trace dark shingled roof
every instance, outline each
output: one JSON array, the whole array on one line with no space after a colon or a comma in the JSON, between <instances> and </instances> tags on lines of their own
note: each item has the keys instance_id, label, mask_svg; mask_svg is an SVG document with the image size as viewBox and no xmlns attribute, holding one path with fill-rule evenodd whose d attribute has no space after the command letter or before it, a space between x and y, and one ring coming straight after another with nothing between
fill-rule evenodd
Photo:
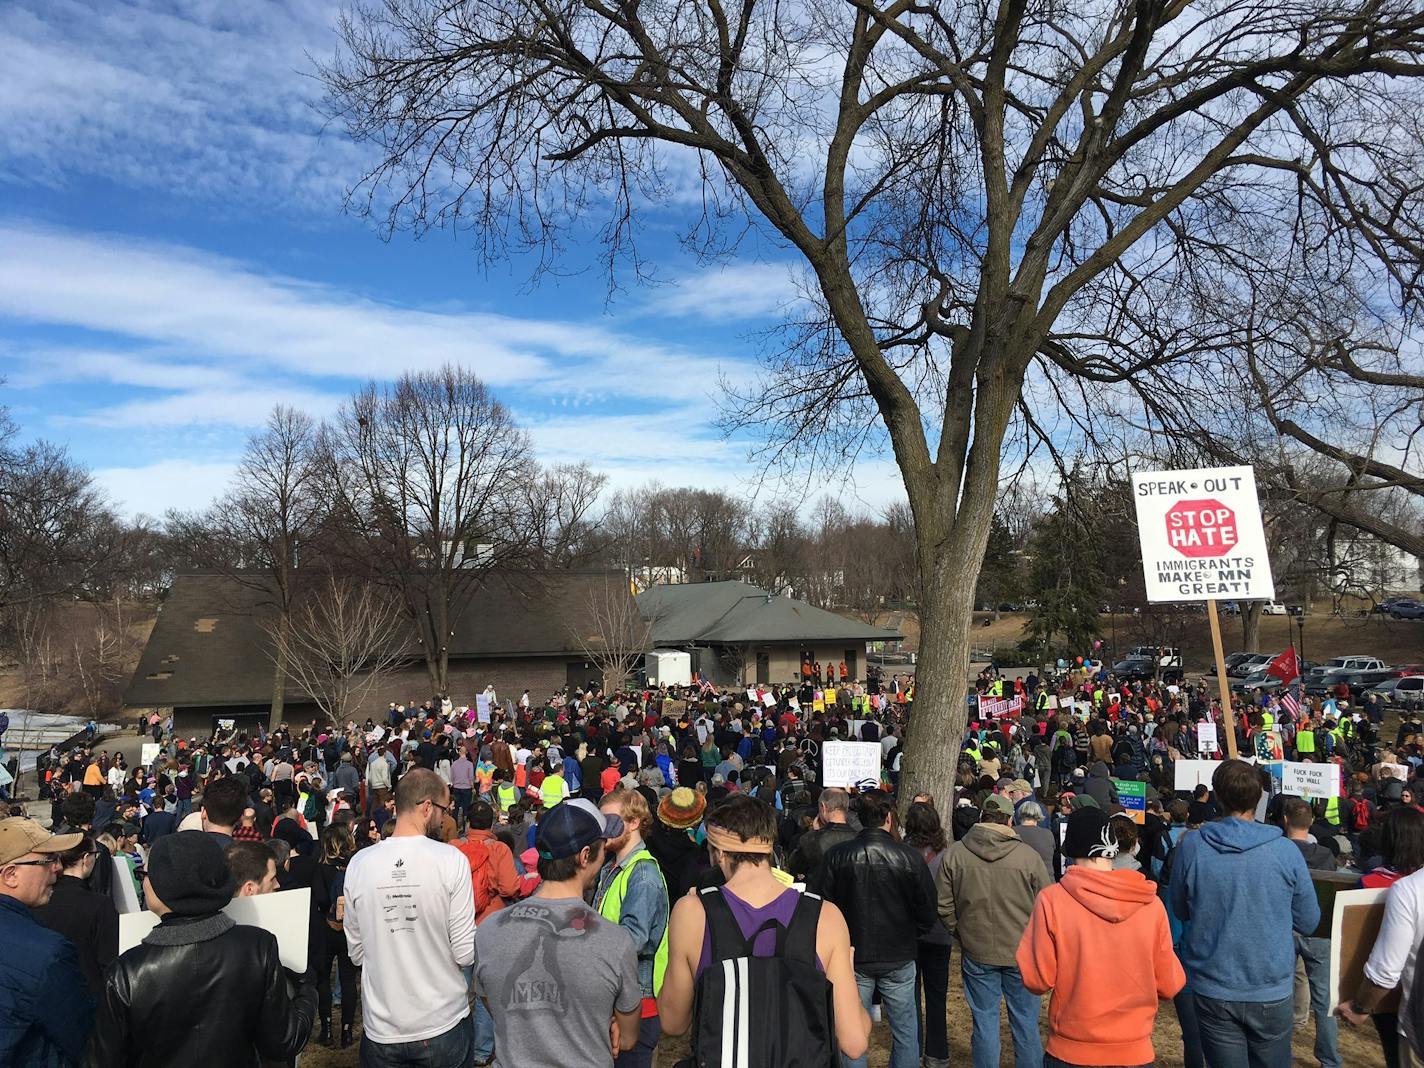
<instances>
[{"instance_id":1,"label":"dark shingled roof","mask_svg":"<svg viewBox=\"0 0 1424 1068\"><path fill-rule=\"evenodd\" d=\"M261 619L270 609L261 593L226 575L208 572L189 572L176 574L124 699L128 707L179 706L224 706L268 703L271 699L274 668L267 651L269 640ZM591 591L611 582L626 590L626 578L618 572L554 572L538 576L498 571L489 574L458 620L451 648L451 660L495 657L584 656L566 623L570 606L585 604ZM286 695L290 701L306 698L289 684Z\"/></svg>"},{"instance_id":2,"label":"dark shingled roof","mask_svg":"<svg viewBox=\"0 0 1424 1068\"><path fill-rule=\"evenodd\" d=\"M898 640L904 636L898 632L862 623L792 598L775 595L742 580L717 582L655 585L638 595L638 607L644 619L651 621L654 645L707 644L759 644L764 643Z\"/></svg>"}]
</instances>

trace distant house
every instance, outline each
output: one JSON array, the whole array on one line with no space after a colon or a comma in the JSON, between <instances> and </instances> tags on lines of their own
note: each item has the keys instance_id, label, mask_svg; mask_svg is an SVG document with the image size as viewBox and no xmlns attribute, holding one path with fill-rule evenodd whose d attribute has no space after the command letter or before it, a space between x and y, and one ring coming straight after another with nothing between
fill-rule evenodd
<instances>
[{"instance_id":1,"label":"distant house","mask_svg":"<svg viewBox=\"0 0 1424 1068\"><path fill-rule=\"evenodd\" d=\"M265 617L271 612L257 592L228 576L208 571L177 574L159 609L156 622L125 697L125 708L172 710L179 734L206 734L221 720L238 720L250 728L269 715L275 675ZM488 683L494 685L501 700L516 700L525 688L539 701L567 685L581 685L600 676L597 668L586 659L568 621L591 589L626 591L626 577L618 572L555 572L538 575L493 570L460 615L450 647L450 700L469 706ZM431 695L424 661L417 656L377 686L360 715L380 718L392 701L418 704ZM284 693L285 719L293 724L311 721L317 707L289 681Z\"/></svg>"},{"instance_id":2,"label":"distant house","mask_svg":"<svg viewBox=\"0 0 1424 1068\"><path fill-rule=\"evenodd\" d=\"M778 596L742 580L653 586L636 596L639 612L650 627L653 647L686 650L693 655L693 670L721 685L776 684L798 681L803 661L820 662L823 668L845 661L850 678L864 677L867 642L898 641L904 636L897 631L863 623L786 596Z\"/></svg>"}]
</instances>

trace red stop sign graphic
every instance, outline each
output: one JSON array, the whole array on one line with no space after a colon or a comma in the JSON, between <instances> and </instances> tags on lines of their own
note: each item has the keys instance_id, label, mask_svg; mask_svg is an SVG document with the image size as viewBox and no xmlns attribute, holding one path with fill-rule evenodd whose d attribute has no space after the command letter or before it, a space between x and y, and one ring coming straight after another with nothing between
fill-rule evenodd
<instances>
[{"instance_id":1,"label":"red stop sign graphic","mask_svg":"<svg viewBox=\"0 0 1424 1068\"><path fill-rule=\"evenodd\" d=\"M1186 557L1211 557L1223 555L1237 546L1238 535L1234 511L1217 500L1208 498L1196 500L1182 500L1172 505L1165 514L1168 544Z\"/></svg>"}]
</instances>

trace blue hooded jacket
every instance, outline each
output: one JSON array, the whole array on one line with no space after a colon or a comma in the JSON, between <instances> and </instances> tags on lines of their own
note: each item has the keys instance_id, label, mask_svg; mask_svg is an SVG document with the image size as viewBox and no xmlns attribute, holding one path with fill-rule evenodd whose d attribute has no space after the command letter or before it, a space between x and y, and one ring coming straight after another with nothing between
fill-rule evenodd
<instances>
[{"instance_id":1,"label":"blue hooded jacket","mask_svg":"<svg viewBox=\"0 0 1424 1068\"><path fill-rule=\"evenodd\" d=\"M1185 835L1176 849L1169 894L1172 910L1187 924L1179 953L1193 993L1217 1000L1266 1003L1292 997L1295 953L1292 929L1308 935L1315 930L1320 916L1318 900L1301 852L1277 828L1233 817L1206 824L1197 833Z\"/></svg>"}]
</instances>

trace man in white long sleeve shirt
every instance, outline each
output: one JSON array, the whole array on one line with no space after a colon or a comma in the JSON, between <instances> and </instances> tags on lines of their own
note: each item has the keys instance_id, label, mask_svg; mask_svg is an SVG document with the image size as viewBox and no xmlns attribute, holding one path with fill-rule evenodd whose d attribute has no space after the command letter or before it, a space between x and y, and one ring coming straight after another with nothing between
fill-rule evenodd
<instances>
[{"instance_id":1,"label":"man in white long sleeve shirt","mask_svg":"<svg viewBox=\"0 0 1424 1068\"><path fill-rule=\"evenodd\" d=\"M1402 1006L1409 1006L1418 947L1424 936L1424 868L1397 880L1389 889L1382 925L1371 953L1363 969L1363 982L1352 1000L1339 1006L1338 1013L1354 1025L1364 1024L1388 992L1399 986ZM1424 1036L1412 1035L1409 1024L1409 1015L1402 1007L1398 1015L1400 1040L1399 1057L1401 1066L1413 1066L1421 1063L1411 1047Z\"/></svg>"},{"instance_id":2,"label":"man in white long sleeve shirt","mask_svg":"<svg viewBox=\"0 0 1424 1068\"><path fill-rule=\"evenodd\" d=\"M450 789L429 769L413 769L400 780L396 790L396 825L391 839L360 851L350 862L343 886L346 900L344 930L351 959L362 971L363 1038L360 1058L363 1068L388 1068L417 1062L430 1068L467 1068L473 1059L475 1035L470 1016L467 982L461 969L474 961L475 908L468 862L458 850L433 838L451 807Z\"/></svg>"}]
</instances>

